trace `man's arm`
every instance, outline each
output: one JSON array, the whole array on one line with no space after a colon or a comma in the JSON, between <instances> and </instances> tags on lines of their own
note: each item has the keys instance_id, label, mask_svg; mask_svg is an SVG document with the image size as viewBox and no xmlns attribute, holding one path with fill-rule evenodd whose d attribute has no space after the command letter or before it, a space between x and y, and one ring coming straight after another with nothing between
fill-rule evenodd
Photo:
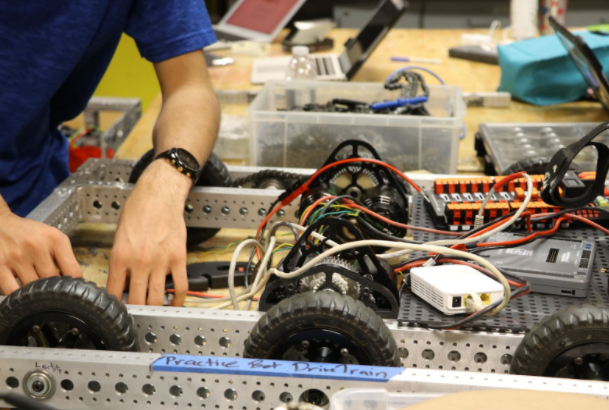
<instances>
[{"instance_id":1,"label":"man's arm","mask_svg":"<svg viewBox=\"0 0 609 410\"><path fill-rule=\"evenodd\" d=\"M58 229L39 222L19 217L11 212L8 206L0 195L0 289L5 296L20 288L15 278L25 285L39 278L62 275L66 275L74 277L82 277L81 269L73 253L69 238Z\"/></svg>"},{"instance_id":2,"label":"man's arm","mask_svg":"<svg viewBox=\"0 0 609 410\"><path fill-rule=\"evenodd\" d=\"M183 215L185 202L193 182L164 160L153 161L143 173L123 208L119 221L110 260L110 270L107 287L109 291L120 299L126 283L129 279L129 304L163 305L166 274L172 273L175 286L173 305L182 307L188 288L186 273L186 228ZM182 148L194 155L202 167L213 147L219 127L220 109L209 78L203 52L199 50L155 64L155 69L161 86L163 105L153 132L153 138L156 155L172 148Z\"/></svg>"}]
</instances>

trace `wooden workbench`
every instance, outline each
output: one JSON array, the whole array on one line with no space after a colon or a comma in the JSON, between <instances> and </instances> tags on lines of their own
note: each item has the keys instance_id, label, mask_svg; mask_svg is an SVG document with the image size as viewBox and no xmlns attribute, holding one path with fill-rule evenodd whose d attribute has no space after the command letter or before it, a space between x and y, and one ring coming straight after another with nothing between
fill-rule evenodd
<instances>
[{"instance_id":1,"label":"wooden workbench","mask_svg":"<svg viewBox=\"0 0 609 410\"><path fill-rule=\"evenodd\" d=\"M450 85L459 85L464 92L496 91L500 78L500 70L498 66L448 58L448 48L459 44L463 30L400 30L392 30L352 80L362 82L381 82L392 72L406 64L389 61L392 56L402 56L443 59L442 64L436 65L416 64L426 66L438 74ZM473 136L481 122L600 122L609 120L609 116L598 103L574 103L548 107L538 107L513 101L509 109L469 108L464 119L468 136L460 143L459 172L481 172L482 166L475 154ZM105 283L114 227L96 228L82 226L73 237L75 251L86 277L101 284ZM124 159L137 159L152 146L151 133L161 107L161 97L158 96L115 156ZM209 68L214 88L221 90L256 90L260 88L249 83L252 57L234 56L235 65ZM221 248L252 235L253 231L239 230L222 230L217 236L188 254L188 263L210 260L229 260L232 252L223 252ZM338 29L332 31L330 35L335 41L335 51L339 53L347 39L355 34L355 30ZM223 112L235 115L246 115L246 106L240 105L234 106L222 105ZM272 46L271 55L282 55L279 38ZM229 55L225 50L214 53ZM95 228L95 236L89 233ZM228 293L222 290L214 293Z\"/></svg>"}]
</instances>

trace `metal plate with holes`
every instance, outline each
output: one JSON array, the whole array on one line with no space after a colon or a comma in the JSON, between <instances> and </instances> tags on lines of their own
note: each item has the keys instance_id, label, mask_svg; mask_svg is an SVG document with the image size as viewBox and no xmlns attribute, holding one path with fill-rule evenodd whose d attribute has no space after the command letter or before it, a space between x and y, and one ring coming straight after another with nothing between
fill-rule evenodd
<instances>
[{"instance_id":1,"label":"metal plate with holes","mask_svg":"<svg viewBox=\"0 0 609 410\"><path fill-rule=\"evenodd\" d=\"M472 329L510 332L527 331L545 317L550 315L559 310L578 305L589 304L609 305L609 294L607 290L607 278L604 270L608 268L609 248L606 243L606 239L599 235L599 231L592 229L569 229L560 229L555 236L577 239L595 240L597 244L594 271L590 290L587 298L576 298L537 294L532 293L511 301L505 309L497 315L480 318L471 324ZM462 318L458 316L450 316L444 315L419 298L404 293L401 302L401 309L398 321L402 324L410 324L414 326L426 324L452 323ZM425 209L422 197L416 195L413 199L413 225L424 227L435 228ZM446 236L425 232L415 232L413 236L415 240L425 242L446 238Z\"/></svg>"},{"instance_id":2,"label":"metal plate with holes","mask_svg":"<svg viewBox=\"0 0 609 410\"><path fill-rule=\"evenodd\" d=\"M164 307L127 306L134 318L140 340L140 352L186 354L213 356L242 357L245 342L251 330L262 316L261 312ZM438 332L424 329L399 326L396 320L385 320L395 339L403 364L407 368L439 369L491 373L507 373L514 352L522 338L522 334L508 334L485 332L451 331Z\"/></svg>"},{"instance_id":3,"label":"metal plate with holes","mask_svg":"<svg viewBox=\"0 0 609 410\"><path fill-rule=\"evenodd\" d=\"M0 392L14 391L23 394L25 386L23 382L29 373L43 371L50 375L55 391L44 403L59 409L106 408L190 408L258 410L272 409L283 403L299 400L317 394L327 399L337 392L347 388L383 388L391 392L416 392L445 393L470 390L503 388L580 393L608 399L608 383L507 375L488 375L432 370L406 369L391 378L391 372L387 372L388 381L382 381L385 368L369 367L368 372L381 380L377 382L355 380L350 374L355 368L322 363L315 369L307 369L315 378L295 376L295 367L303 363L259 361L254 365L277 366L278 370L271 375L261 375L259 369L217 372L218 366L227 367L231 359L195 357L189 368L154 370L152 365L158 360L166 363L167 359L158 354L66 350L58 349L2 347L0 351ZM0 407L7 407L1 401Z\"/></svg>"}]
</instances>

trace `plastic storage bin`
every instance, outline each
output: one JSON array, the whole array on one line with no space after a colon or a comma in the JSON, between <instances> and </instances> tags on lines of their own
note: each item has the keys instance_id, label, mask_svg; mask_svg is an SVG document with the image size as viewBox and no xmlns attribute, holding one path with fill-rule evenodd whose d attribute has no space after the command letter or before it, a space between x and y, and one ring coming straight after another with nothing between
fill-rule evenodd
<instances>
[{"instance_id":1,"label":"plastic storage bin","mask_svg":"<svg viewBox=\"0 0 609 410\"><path fill-rule=\"evenodd\" d=\"M266 83L248 109L252 133L250 155L252 165L278 167L319 168L339 143L348 139L366 140L374 146L382 158L404 171L424 169L431 172L449 174L457 172L459 140L465 108L459 86L430 86L430 98L426 106L433 116L419 116L368 114L327 113L292 111L286 109L310 103L324 104L335 98L342 98L370 102L399 98L399 91L386 91L381 83L353 83L310 81L279 81Z\"/></svg>"},{"instance_id":2,"label":"plastic storage bin","mask_svg":"<svg viewBox=\"0 0 609 410\"><path fill-rule=\"evenodd\" d=\"M436 393L392 393L388 392L384 389L345 389L334 394L330 401L330 410L399 410L443 395Z\"/></svg>"}]
</instances>

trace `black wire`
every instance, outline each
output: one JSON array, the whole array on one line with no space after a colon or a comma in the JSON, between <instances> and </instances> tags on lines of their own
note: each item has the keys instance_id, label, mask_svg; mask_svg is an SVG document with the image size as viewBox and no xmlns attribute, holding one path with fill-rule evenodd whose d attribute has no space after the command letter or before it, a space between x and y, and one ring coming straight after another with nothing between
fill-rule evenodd
<instances>
[{"instance_id":1,"label":"black wire","mask_svg":"<svg viewBox=\"0 0 609 410\"><path fill-rule=\"evenodd\" d=\"M359 203L358 203L356 199L349 195L342 195L334 198L328 201L322 209L318 215L318 218L321 218L322 216L329 208L333 203L342 199L347 199L351 200L361 206L364 206Z\"/></svg>"},{"instance_id":2,"label":"black wire","mask_svg":"<svg viewBox=\"0 0 609 410\"><path fill-rule=\"evenodd\" d=\"M391 235L384 232L375 227L367 221L361 216L357 218L359 224L364 225L367 229L371 231L376 235L388 240L395 241L412 244L422 244L422 242L407 239Z\"/></svg>"}]
</instances>

